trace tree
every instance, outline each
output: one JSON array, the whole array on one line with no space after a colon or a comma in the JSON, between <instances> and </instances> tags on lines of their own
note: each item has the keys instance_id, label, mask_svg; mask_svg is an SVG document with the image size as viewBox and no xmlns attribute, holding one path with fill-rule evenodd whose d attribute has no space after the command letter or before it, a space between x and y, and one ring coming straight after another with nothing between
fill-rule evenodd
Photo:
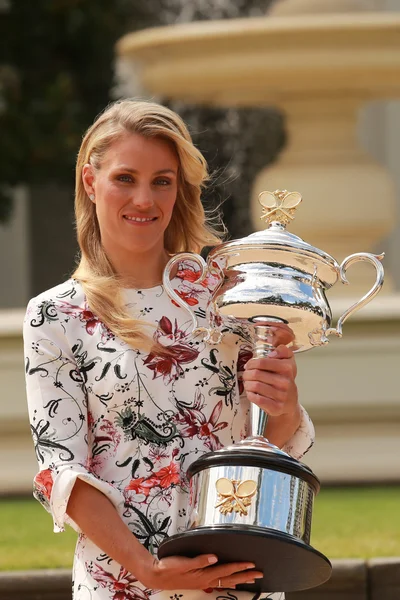
<instances>
[{"instance_id":1,"label":"tree","mask_svg":"<svg viewBox=\"0 0 400 600\"><path fill-rule=\"evenodd\" d=\"M5 218L10 208L10 192L15 185L22 183L32 186L55 184L72 187L75 158L82 135L94 118L112 98L114 82L114 43L126 32L150 26L197 20L231 18L264 14L272 0L113 0L35 0L11 0L8 4L4 2L0 33L3 45L0 73L0 220ZM181 114L195 132L203 132L195 136L195 140L205 154L216 177L206 199L213 205L227 199L224 212L233 235L249 230L247 203L250 183L257 171L275 157L283 142L281 115L271 110L231 110L190 107L175 102L169 104Z\"/></svg>"},{"instance_id":2,"label":"tree","mask_svg":"<svg viewBox=\"0 0 400 600\"><path fill-rule=\"evenodd\" d=\"M3 42L0 69L0 182L1 188L0 219L9 214L11 189L17 184L40 185L44 183L72 184L75 158L84 131L109 101L113 80L114 45L118 38L131 29L133 22L138 29L150 25L150 16L144 3L121 0L110 2L103 0L12 0L7 4L2 4L0 36Z\"/></svg>"}]
</instances>

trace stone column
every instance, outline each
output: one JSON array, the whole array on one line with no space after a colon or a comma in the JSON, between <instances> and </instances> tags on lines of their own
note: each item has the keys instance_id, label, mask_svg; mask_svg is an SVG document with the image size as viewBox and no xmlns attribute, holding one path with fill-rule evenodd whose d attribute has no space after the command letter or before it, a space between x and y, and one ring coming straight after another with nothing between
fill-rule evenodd
<instances>
[{"instance_id":1,"label":"stone column","mask_svg":"<svg viewBox=\"0 0 400 600\"><path fill-rule=\"evenodd\" d=\"M252 212L254 225L260 229L264 228L259 218L258 194L264 190L286 189L299 191L304 199L292 231L312 244L332 254L338 261L355 252L380 252L380 244L390 233L396 221L395 196L394 183L388 170L377 162L362 149L358 142L357 135L359 114L362 107L369 99L366 95L345 94L342 86L337 92L321 89L303 93L287 98L283 96L278 105L285 115L288 141L287 146L276 164L261 171L255 181L252 196ZM358 12L371 8L371 2L351 0L284 0L275 5L270 14L274 17L308 13L329 12L352 12L356 21ZM352 268L349 275L351 296L367 291L374 280L370 265L361 264ZM385 294L393 288L386 264ZM341 291L339 285L331 291L335 295Z\"/></svg>"}]
</instances>

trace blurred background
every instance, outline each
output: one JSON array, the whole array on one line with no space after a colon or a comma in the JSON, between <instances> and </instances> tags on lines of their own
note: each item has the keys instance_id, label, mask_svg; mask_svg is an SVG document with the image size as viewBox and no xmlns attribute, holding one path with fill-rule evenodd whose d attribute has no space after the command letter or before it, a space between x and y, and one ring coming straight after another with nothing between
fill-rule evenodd
<instances>
[{"instance_id":1,"label":"blurred background","mask_svg":"<svg viewBox=\"0 0 400 600\"><path fill-rule=\"evenodd\" d=\"M0 0L0 385L0 495L29 494L36 465L27 421L21 329L25 306L30 298L69 277L77 254L73 218L74 163L84 131L108 102L123 97L149 98L170 106L184 117L197 144L208 160L213 179L203 199L207 208L220 207L231 238L242 237L262 227L257 197L262 190L286 189L300 191L304 200L289 230L340 260L355 252L384 252L385 284L380 295L345 324L343 339L332 338L329 345L298 356L300 394L317 427L317 442L305 459L326 486L389 486L398 493L400 481L400 394L397 374L400 363L400 168L400 0L121 0ZM338 283L328 294L335 319L374 284L375 270L356 265L349 270L349 287Z\"/></svg>"}]
</instances>

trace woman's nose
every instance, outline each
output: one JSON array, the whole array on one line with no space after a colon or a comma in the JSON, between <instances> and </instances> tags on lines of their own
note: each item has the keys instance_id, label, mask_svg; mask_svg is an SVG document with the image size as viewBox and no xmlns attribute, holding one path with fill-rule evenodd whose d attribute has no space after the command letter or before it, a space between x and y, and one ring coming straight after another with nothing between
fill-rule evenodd
<instances>
[{"instance_id":1,"label":"woman's nose","mask_svg":"<svg viewBox=\"0 0 400 600\"><path fill-rule=\"evenodd\" d=\"M139 186L134 190L133 197L133 202L136 207L143 209L147 209L153 206L154 203L151 189L146 186Z\"/></svg>"}]
</instances>

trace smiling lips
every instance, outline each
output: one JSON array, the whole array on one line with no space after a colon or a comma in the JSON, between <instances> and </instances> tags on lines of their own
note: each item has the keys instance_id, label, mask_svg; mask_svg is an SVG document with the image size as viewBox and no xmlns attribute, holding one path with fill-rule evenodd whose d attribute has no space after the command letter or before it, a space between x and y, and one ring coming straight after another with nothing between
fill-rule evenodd
<instances>
[{"instance_id":1,"label":"smiling lips","mask_svg":"<svg viewBox=\"0 0 400 600\"><path fill-rule=\"evenodd\" d=\"M132 223L139 224L143 224L150 223L154 222L157 218L158 217L140 217L124 215L124 219Z\"/></svg>"}]
</instances>

